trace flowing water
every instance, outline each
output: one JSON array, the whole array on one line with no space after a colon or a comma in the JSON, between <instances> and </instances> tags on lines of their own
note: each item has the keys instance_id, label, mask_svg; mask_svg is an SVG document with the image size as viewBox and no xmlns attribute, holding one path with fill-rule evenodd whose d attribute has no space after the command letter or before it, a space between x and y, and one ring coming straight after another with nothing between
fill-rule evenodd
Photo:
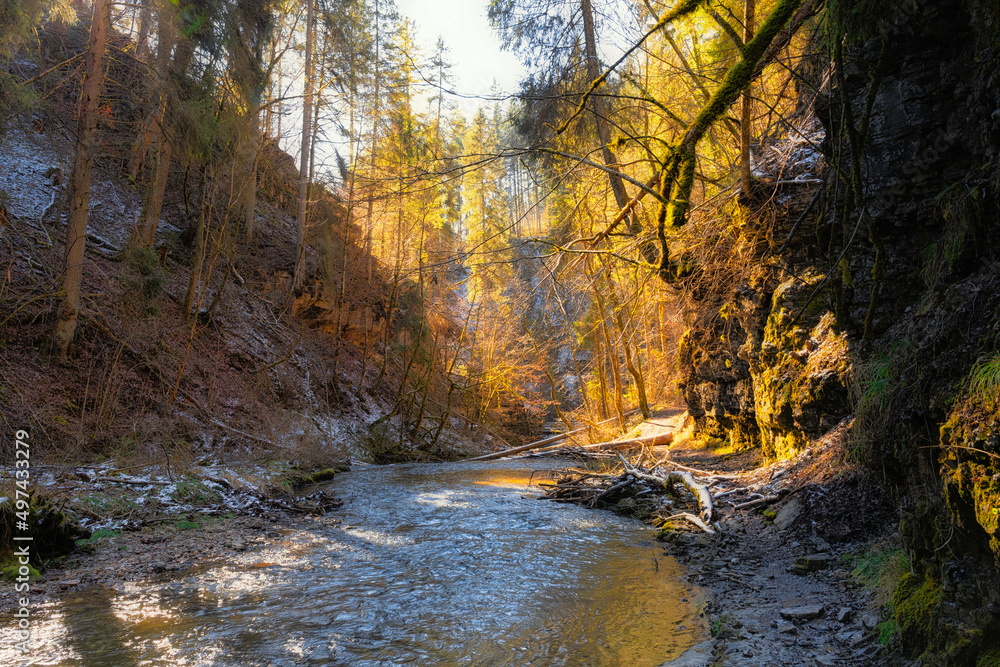
<instances>
[{"instance_id":1,"label":"flowing water","mask_svg":"<svg viewBox=\"0 0 1000 667\"><path fill-rule=\"evenodd\" d=\"M526 483L543 477L553 463L535 461L491 463L425 464L359 468L329 484L345 501L344 508L305 528L294 528L264 549L174 580L125 584L120 590L90 589L40 610L35 618L33 664L103 666L176 665L659 665L706 637L695 607L697 593L679 582L680 569L652 540L655 532L640 523L607 513L534 499ZM10 652L3 665L23 661Z\"/></svg>"}]
</instances>

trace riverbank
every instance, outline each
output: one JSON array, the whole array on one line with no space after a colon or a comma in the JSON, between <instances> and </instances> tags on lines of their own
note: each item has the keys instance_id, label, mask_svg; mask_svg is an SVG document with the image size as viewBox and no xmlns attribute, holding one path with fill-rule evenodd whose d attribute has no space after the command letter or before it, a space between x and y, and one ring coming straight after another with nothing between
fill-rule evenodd
<instances>
[{"instance_id":1,"label":"riverbank","mask_svg":"<svg viewBox=\"0 0 1000 667\"><path fill-rule=\"evenodd\" d=\"M185 571L251 554L255 549L280 539L292 525L307 524L342 505L342 501L313 486L349 469L346 464L318 470L300 468L280 462L219 467L187 467L183 473L156 465L135 469L119 468L110 463L96 466L48 466L35 492L62 516L64 536L77 542L72 552L46 558L39 563L40 575L32 579L30 590L32 605L49 603L86 586L102 586L112 590L130 582L177 576ZM18 599L10 585L0 590L0 614L13 610Z\"/></svg>"},{"instance_id":2,"label":"riverbank","mask_svg":"<svg viewBox=\"0 0 1000 667\"><path fill-rule=\"evenodd\" d=\"M907 665L891 645L893 629L882 613L903 557L892 541L898 512L872 474L851 464L844 440L850 422L845 422L793 459L759 468L759 452L722 455L682 442L669 449L669 459L685 466L739 477L727 479L727 484L756 487L762 500L777 495L779 499L739 508L752 500L718 501L718 533L664 532L667 552L688 568L687 581L711 591L707 611L713 637L666 665L673 667L803 665ZM727 494L721 484L715 498Z\"/></svg>"},{"instance_id":3,"label":"riverbank","mask_svg":"<svg viewBox=\"0 0 1000 667\"><path fill-rule=\"evenodd\" d=\"M843 437L850 425L846 422L793 459L762 467L758 451L727 453L704 448L682 438L670 446L650 449L649 455L715 476L710 486L716 505L715 535L674 527L661 533L666 553L682 565L681 583L710 593L703 609L712 637L668 664L677 667L717 665L892 665L894 659L884 642L891 630L879 613L886 601L875 582L895 552L887 541L897 517L890 501L870 475L848 463ZM217 566L237 564L250 570L272 566L261 553L284 544L291 534L340 522L341 500L309 486L336 476L337 469L305 472L284 465L250 466L235 477L232 471L190 468L180 479L157 467L136 472L96 466L52 475L47 481L78 514L91 514L92 533L73 554L55 561L31 587L33 605L73 598L80 589L93 586L120 593L134 583L150 584L180 578ZM640 426L641 435L680 431L684 416L671 412ZM16 598L7 590L0 592L0 612L12 611Z\"/></svg>"}]
</instances>

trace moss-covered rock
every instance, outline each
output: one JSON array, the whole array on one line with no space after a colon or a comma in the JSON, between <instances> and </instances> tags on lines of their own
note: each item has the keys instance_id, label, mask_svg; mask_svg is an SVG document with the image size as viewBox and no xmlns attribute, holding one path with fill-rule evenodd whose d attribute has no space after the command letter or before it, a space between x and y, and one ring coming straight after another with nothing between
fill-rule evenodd
<instances>
[{"instance_id":1,"label":"moss-covered rock","mask_svg":"<svg viewBox=\"0 0 1000 667\"><path fill-rule=\"evenodd\" d=\"M948 419L940 428L941 460L945 489L945 497L952 512L960 523L974 523L964 528L982 530L990 548L1000 563L1000 440L1000 422L996 402L971 392L955 405Z\"/></svg>"},{"instance_id":2,"label":"moss-covered rock","mask_svg":"<svg viewBox=\"0 0 1000 667\"><path fill-rule=\"evenodd\" d=\"M898 625L901 641L906 652L912 655L921 654L931 642L931 634L935 627L939 615L942 596L941 586L928 575L919 576L908 572L902 578L893 596L893 617Z\"/></svg>"},{"instance_id":3,"label":"moss-covered rock","mask_svg":"<svg viewBox=\"0 0 1000 667\"><path fill-rule=\"evenodd\" d=\"M23 572L22 568L26 568L29 580L33 581L38 579L42 576L37 569L31 565L23 566L17 559L12 556L8 556L0 561L0 579L7 581L16 581L19 576L23 576Z\"/></svg>"},{"instance_id":4,"label":"moss-covered rock","mask_svg":"<svg viewBox=\"0 0 1000 667\"><path fill-rule=\"evenodd\" d=\"M66 513L62 507L51 502L48 498L41 496L33 496L30 502L28 512L28 534L33 537L31 552L32 560L36 565L48 559L68 554L74 550L77 539L89 537L90 531L82 527L74 517ZM16 522L20 520L13 504L9 499L0 503L0 556L11 553L12 536L24 532L15 530Z\"/></svg>"},{"instance_id":5,"label":"moss-covered rock","mask_svg":"<svg viewBox=\"0 0 1000 667\"><path fill-rule=\"evenodd\" d=\"M851 367L846 334L836 331L834 314L824 308L822 295L815 293L825 279L817 274L804 280L790 279L782 282L774 292L771 311L766 322L758 353L749 352L754 383L755 410L765 456L772 460L788 458L804 448L809 439L822 434L849 413L847 385Z\"/></svg>"}]
</instances>

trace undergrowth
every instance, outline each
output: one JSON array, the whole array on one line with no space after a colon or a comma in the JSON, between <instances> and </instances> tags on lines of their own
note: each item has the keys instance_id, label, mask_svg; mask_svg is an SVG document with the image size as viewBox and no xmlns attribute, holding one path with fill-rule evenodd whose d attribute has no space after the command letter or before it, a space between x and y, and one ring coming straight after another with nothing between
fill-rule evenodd
<instances>
[{"instance_id":1,"label":"undergrowth","mask_svg":"<svg viewBox=\"0 0 1000 667\"><path fill-rule=\"evenodd\" d=\"M970 393L977 398L985 403L995 403L1000 397L1000 353L975 364L970 374Z\"/></svg>"},{"instance_id":2,"label":"undergrowth","mask_svg":"<svg viewBox=\"0 0 1000 667\"><path fill-rule=\"evenodd\" d=\"M876 608L883 619L875 629L876 639L881 645L889 645L898 638L900 629L893 613L893 597L903 578L911 572L911 564L909 559L896 542L883 542L872 545L865 553L850 557L850 562L854 565L851 574L862 586L872 592L872 606Z\"/></svg>"}]
</instances>

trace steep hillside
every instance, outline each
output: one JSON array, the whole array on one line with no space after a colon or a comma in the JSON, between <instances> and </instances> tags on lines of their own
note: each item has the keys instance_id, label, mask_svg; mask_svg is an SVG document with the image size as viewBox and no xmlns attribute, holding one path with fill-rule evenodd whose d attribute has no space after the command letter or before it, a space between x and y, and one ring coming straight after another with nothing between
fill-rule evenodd
<instances>
[{"instance_id":1,"label":"steep hillside","mask_svg":"<svg viewBox=\"0 0 1000 667\"><path fill-rule=\"evenodd\" d=\"M120 461L183 463L203 459L291 459L319 469L348 458L447 458L473 435L454 432L450 421L433 447L371 433L368 426L397 412L399 389L407 359L401 345L426 315L419 304L396 296L413 285L393 288L389 271L364 250L362 235L334 190L315 186L304 287L291 293L295 261L295 184L299 175L291 158L269 142L261 152L254 238L247 240L233 211L234 191L226 186L227 171L216 175L222 186L212 189L208 249L192 317L185 314L185 293L191 288L200 191L197 159L186 156L170 173L153 251L129 246L147 194L144 179L129 174L142 99L140 69L130 54L135 45L123 36L113 36L111 78L100 128L103 138L95 158L84 273L84 308L69 364L59 366L47 352L64 250L66 181L75 150L73 110L79 82L72 74L72 56L85 48L86 21L68 29L52 26L42 36L48 61L16 63L25 76L56 67L34 84L41 101L30 116L15 119L0 143L0 264L5 268L0 289L0 338L3 348L0 389L5 429L29 429L43 461L85 463L110 457ZM12 460L11 443L5 440L2 451Z\"/></svg>"}]
</instances>

